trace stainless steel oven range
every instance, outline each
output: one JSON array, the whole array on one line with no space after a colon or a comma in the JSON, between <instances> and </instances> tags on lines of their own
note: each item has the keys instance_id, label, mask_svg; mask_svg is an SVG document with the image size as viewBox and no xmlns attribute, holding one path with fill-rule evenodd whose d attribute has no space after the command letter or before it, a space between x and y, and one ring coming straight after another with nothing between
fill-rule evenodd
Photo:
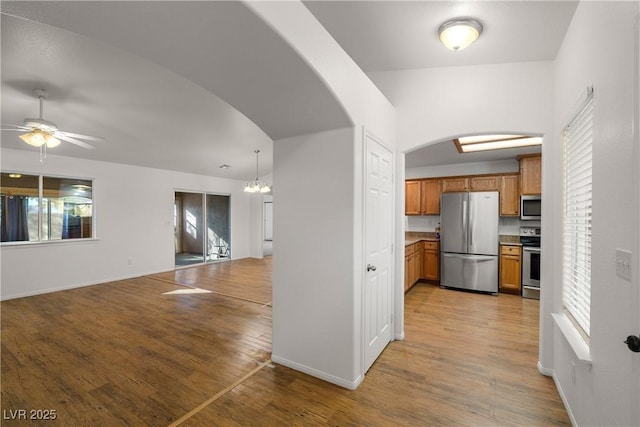
<instances>
[{"instance_id":1,"label":"stainless steel oven range","mask_svg":"<svg viewBox=\"0 0 640 427\"><path fill-rule=\"evenodd\" d=\"M541 229L538 227L520 227L520 241L523 246L522 279L522 296L528 298L539 299L540 291L541 252L540 246L541 236Z\"/></svg>"}]
</instances>

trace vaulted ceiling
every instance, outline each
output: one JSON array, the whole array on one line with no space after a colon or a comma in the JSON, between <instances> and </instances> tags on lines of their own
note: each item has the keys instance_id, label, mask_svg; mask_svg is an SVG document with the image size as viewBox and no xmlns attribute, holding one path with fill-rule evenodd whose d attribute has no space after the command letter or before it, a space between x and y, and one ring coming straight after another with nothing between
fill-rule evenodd
<instances>
[{"instance_id":1,"label":"vaulted ceiling","mask_svg":"<svg viewBox=\"0 0 640 427\"><path fill-rule=\"evenodd\" d=\"M56 123L62 130L105 137L107 142L97 144L96 150L87 150L66 143L55 149L60 154L85 158L126 163L240 179L254 178L255 160L254 149L260 149L265 172L270 169L273 139L349 126L350 122L343 109L316 74L289 45L241 2L2 2L2 123L20 124L23 118L38 116L38 102L31 92L35 88L47 89L51 96L45 103L45 118ZM28 148L17 137L17 132L2 132L3 146L21 149ZM228 170L218 169L221 164L232 165Z\"/></svg>"},{"instance_id":2,"label":"vaulted ceiling","mask_svg":"<svg viewBox=\"0 0 640 427\"><path fill-rule=\"evenodd\" d=\"M95 144L96 150L86 150L66 143L55 149L57 153L68 156L141 165L237 179L253 178L255 165L254 149L261 149L261 173L270 172L274 139L351 125L348 117L320 78L298 54L243 3L234 1L57 2L2 1L2 124L20 124L24 118L38 116L38 103L31 90L42 87L50 92L43 116L67 131L106 137L108 142ZM544 60L553 60L576 7L577 1L468 2L438 1L304 1L306 6L364 71ZM473 48L452 55L439 44L435 30L443 20L460 15L472 15L484 21L486 31ZM17 138L17 132L2 132L2 147L32 150ZM231 169L219 169L222 164L231 164Z\"/></svg>"}]
</instances>

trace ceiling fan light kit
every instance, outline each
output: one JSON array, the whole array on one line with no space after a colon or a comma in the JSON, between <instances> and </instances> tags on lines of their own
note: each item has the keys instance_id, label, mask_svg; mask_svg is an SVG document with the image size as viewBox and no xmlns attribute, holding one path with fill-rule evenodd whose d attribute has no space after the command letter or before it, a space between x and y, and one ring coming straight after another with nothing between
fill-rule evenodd
<instances>
[{"instance_id":1,"label":"ceiling fan light kit","mask_svg":"<svg viewBox=\"0 0 640 427\"><path fill-rule=\"evenodd\" d=\"M39 129L34 129L34 130L25 134L19 136L24 142L35 147L40 147L44 145L48 148L54 148L60 145L61 141L50 134L46 132Z\"/></svg>"},{"instance_id":2,"label":"ceiling fan light kit","mask_svg":"<svg viewBox=\"0 0 640 427\"><path fill-rule=\"evenodd\" d=\"M479 38L483 31L483 26L481 22L475 19L469 18L457 18L444 22L438 29L438 34L441 41L445 47L456 52L469 46Z\"/></svg>"}]
</instances>

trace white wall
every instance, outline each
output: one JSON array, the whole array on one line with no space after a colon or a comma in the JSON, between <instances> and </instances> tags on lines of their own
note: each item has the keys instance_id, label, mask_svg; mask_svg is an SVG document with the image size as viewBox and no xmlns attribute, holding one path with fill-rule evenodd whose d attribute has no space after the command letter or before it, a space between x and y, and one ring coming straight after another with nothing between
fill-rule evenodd
<instances>
[{"instance_id":1,"label":"white wall","mask_svg":"<svg viewBox=\"0 0 640 427\"><path fill-rule=\"evenodd\" d=\"M17 171L26 173L94 179L95 240L32 244L4 245L0 246L1 262L1 298L6 299L93 284L174 269L173 197L176 190L231 194L231 246L233 259L260 255L251 249L250 195L243 193L243 182L184 173L51 155L41 164L37 151L29 151L2 149L1 167L3 171Z\"/></svg>"},{"instance_id":2,"label":"white wall","mask_svg":"<svg viewBox=\"0 0 640 427\"><path fill-rule=\"evenodd\" d=\"M396 107L397 147L396 191L399 197L396 208L396 236L404 236L405 227L404 208L404 157L401 153L462 134L490 132L516 132L540 134L545 136L542 152L544 160L557 141L552 134L553 114L553 61L536 62L381 72L369 73L372 80ZM553 240L554 232L552 225L545 225L543 220L542 243L542 281L549 289L555 285L546 266L553 262L551 251L544 248ZM540 361L547 361L544 366L552 366L553 355L550 348L552 341L552 323L546 322L541 333L540 354ZM545 184L551 177L550 164L543 161L543 179L544 193L556 190ZM549 203L543 203L543 215L553 215ZM403 271L403 257L396 260L396 271ZM551 313L544 300L546 292L541 294L543 310ZM464 168L456 167L456 173L466 173ZM398 331L399 321L396 325L396 334L401 336L402 332ZM469 166L471 172L478 170Z\"/></svg>"},{"instance_id":3,"label":"white wall","mask_svg":"<svg viewBox=\"0 0 640 427\"><path fill-rule=\"evenodd\" d=\"M638 355L630 352L622 342L631 333L639 333L633 289L638 287L637 275L631 283L615 275L615 248L630 249L638 246L638 236L631 233L637 226L638 191L633 191L632 172L639 165L632 155L634 147L634 95L639 96L634 89L637 70L634 66L634 21L638 14L638 2L580 2L556 61L555 72L556 89L554 133L558 135L577 106L577 101L588 85L594 85L593 201L591 327L590 348L593 366L580 365L562 333L556 329L554 333L554 376L575 424L582 426L627 426L633 424L632 413L638 405L638 394L632 394L631 381L640 382L640 377L631 374L633 361ZM556 159L554 181L546 183L545 189L561 186L562 179L561 153L559 147L552 154ZM562 307L560 286L554 294L553 309L559 313ZM556 282L560 283L561 271L557 263L553 273ZM559 255L561 248L559 240L550 248ZM557 230L560 226L560 215L553 218ZM572 364L576 364L574 377Z\"/></svg>"},{"instance_id":4,"label":"white wall","mask_svg":"<svg viewBox=\"0 0 640 427\"><path fill-rule=\"evenodd\" d=\"M552 118L551 98L553 86L552 75L552 61L425 69L368 73L370 77L396 108L397 143L399 151L406 152L424 145L463 134L486 132L508 131L528 133L546 133Z\"/></svg>"},{"instance_id":5,"label":"white wall","mask_svg":"<svg viewBox=\"0 0 640 427\"><path fill-rule=\"evenodd\" d=\"M248 6L294 48L316 71L350 117L353 127L274 141L274 194L273 323L273 360L349 388L355 388L363 378L362 295L364 268L364 241L362 226L364 222L364 161L363 132L369 132L395 152L395 109L300 1L284 2L248 2ZM403 270L396 272L397 292L402 293ZM401 237L396 236L399 247L403 247ZM396 315L402 317L402 310L397 310ZM396 252L397 259L404 258Z\"/></svg>"},{"instance_id":6,"label":"white wall","mask_svg":"<svg viewBox=\"0 0 640 427\"><path fill-rule=\"evenodd\" d=\"M355 295L353 252L354 248L353 217L357 206L354 202L353 169L355 158L353 129L344 129L274 141L274 239L277 243L273 258L273 327L272 360L347 387L353 387L359 374L355 365L354 344L360 340L355 334L356 308L359 304Z\"/></svg>"},{"instance_id":7,"label":"white wall","mask_svg":"<svg viewBox=\"0 0 640 427\"><path fill-rule=\"evenodd\" d=\"M448 176L454 176L491 174L508 173L512 172L519 173L519 162L515 159L505 160L487 162L481 162L441 165L420 167L406 168L405 175L405 179L420 178L424 178Z\"/></svg>"}]
</instances>

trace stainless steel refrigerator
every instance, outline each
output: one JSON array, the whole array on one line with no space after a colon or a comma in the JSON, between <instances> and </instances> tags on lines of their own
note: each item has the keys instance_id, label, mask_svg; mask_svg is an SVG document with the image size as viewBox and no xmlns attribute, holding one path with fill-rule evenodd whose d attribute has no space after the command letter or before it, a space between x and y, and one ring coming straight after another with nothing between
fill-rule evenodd
<instances>
[{"instance_id":1,"label":"stainless steel refrigerator","mask_svg":"<svg viewBox=\"0 0 640 427\"><path fill-rule=\"evenodd\" d=\"M457 193L443 193L441 201L441 286L493 293L498 293L498 252L499 192L459 192Z\"/></svg>"}]
</instances>

